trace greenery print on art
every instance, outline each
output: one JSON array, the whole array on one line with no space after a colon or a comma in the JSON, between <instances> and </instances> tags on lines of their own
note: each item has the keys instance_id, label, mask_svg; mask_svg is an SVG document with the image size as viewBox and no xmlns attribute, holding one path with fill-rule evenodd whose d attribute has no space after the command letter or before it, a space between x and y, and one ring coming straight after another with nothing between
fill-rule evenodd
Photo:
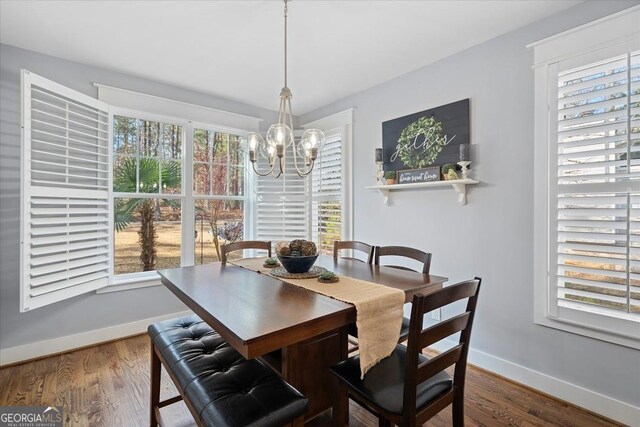
<instances>
[{"instance_id":1,"label":"greenery print on art","mask_svg":"<svg viewBox=\"0 0 640 427\"><path fill-rule=\"evenodd\" d=\"M411 168L420 168L428 166L434 163L438 155L447 143L447 138L442 136L442 123L432 117L421 117L421 118L407 126L401 133L396 147L396 151L391 158L392 163L397 156L406 165Z\"/></svg>"}]
</instances>

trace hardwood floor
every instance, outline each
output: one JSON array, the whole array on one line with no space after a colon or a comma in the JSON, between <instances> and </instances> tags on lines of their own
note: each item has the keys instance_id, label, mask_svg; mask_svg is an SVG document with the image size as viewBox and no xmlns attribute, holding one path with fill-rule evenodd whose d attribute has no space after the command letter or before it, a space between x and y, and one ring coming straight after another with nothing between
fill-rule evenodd
<instances>
[{"instance_id":1,"label":"hardwood floor","mask_svg":"<svg viewBox=\"0 0 640 427\"><path fill-rule=\"evenodd\" d=\"M65 426L148 426L149 382L149 340L146 334L23 364L0 369L0 406L14 405L55 405L64 407ZM590 427L620 425L611 421L476 368L470 367L467 376L465 415L467 426L586 426ZM162 409L163 416L168 425L177 427L194 426L194 422L185 404L181 402ZM377 419L352 402L350 409L350 426L377 426ZM427 426L451 426L451 409L446 409L430 421ZM163 369L161 399L176 395L175 388ZM329 426L330 414L326 413L307 424L314 427Z\"/></svg>"}]
</instances>

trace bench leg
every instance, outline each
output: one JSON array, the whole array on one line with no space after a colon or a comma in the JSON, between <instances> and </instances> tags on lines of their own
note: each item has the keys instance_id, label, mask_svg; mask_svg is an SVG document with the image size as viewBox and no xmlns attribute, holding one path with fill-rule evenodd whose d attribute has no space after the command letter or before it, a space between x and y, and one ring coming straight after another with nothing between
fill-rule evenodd
<instances>
[{"instance_id":1,"label":"bench leg","mask_svg":"<svg viewBox=\"0 0 640 427\"><path fill-rule=\"evenodd\" d=\"M304 425L304 416L301 416L292 421L291 424L292 427L303 427Z\"/></svg>"},{"instance_id":2,"label":"bench leg","mask_svg":"<svg viewBox=\"0 0 640 427\"><path fill-rule=\"evenodd\" d=\"M158 426L158 420L156 416L156 409L159 408L160 392L161 370L161 361L156 353L154 345L152 341L150 351L151 355L150 359L150 426L154 427Z\"/></svg>"}]
</instances>

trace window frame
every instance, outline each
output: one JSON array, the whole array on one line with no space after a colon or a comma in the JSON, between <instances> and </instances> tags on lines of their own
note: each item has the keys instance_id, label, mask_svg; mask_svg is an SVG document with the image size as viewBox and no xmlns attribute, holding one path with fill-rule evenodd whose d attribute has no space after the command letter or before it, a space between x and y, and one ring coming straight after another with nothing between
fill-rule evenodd
<instances>
[{"instance_id":1,"label":"window frame","mask_svg":"<svg viewBox=\"0 0 640 427\"><path fill-rule=\"evenodd\" d=\"M640 319L629 320L599 313L597 309L591 310L569 306L559 307L556 301L557 285L552 269L557 269L557 209L555 204L557 196L557 114L558 78L559 64L563 63L563 69L585 65L617 56L624 52L637 50L640 37L640 6L629 9L527 46L534 49L534 98L535 108L534 139L534 322L539 325L553 328L633 348L640 349ZM640 181L629 181L629 190L634 183Z\"/></svg>"},{"instance_id":2,"label":"window frame","mask_svg":"<svg viewBox=\"0 0 640 427\"><path fill-rule=\"evenodd\" d=\"M244 196L196 195L193 189L193 172L194 168L193 149L193 133L195 129L201 129L209 131L234 134L241 136L249 132L248 130L206 123L123 107L112 106L109 111L110 127L113 128L114 116L120 116L182 126L183 131L182 164L182 186L180 195L155 193L115 193L111 185L109 197L112 204L117 197L159 198L176 199L181 201L181 266L188 266L195 265L195 249L193 243L193 236L195 232L195 199L218 200L242 200L244 207L244 239L252 235L252 225L251 204L249 194L251 182L247 167L248 160L245 155L244 164ZM114 275L115 231L112 226L113 249L110 256L110 270L111 284L95 292L104 293L161 285L160 277L157 271L136 272ZM110 167L112 174L113 168L113 133L110 137L111 162ZM113 215L113 207L111 213Z\"/></svg>"}]
</instances>

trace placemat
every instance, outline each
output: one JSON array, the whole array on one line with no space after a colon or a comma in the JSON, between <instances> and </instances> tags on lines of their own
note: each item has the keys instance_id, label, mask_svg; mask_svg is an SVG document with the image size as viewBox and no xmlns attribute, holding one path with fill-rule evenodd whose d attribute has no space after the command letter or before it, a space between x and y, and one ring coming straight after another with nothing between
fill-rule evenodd
<instances>
[{"instance_id":1,"label":"placemat","mask_svg":"<svg viewBox=\"0 0 640 427\"><path fill-rule=\"evenodd\" d=\"M320 283L315 279L300 279L278 278L283 281L354 305L356 309L356 324L358 331L361 377L373 366L393 352L398 341L403 314L403 307L405 296L403 291L385 286L345 276L340 276L340 282L331 284ZM234 265L262 273L267 274L271 271L263 267L264 258L248 258L230 261Z\"/></svg>"},{"instance_id":2,"label":"placemat","mask_svg":"<svg viewBox=\"0 0 640 427\"><path fill-rule=\"evenodd\" d=\"M272 270L268 273L274 276L279 278L298 279L305 279L316 278L320 276L323 272L327 271L324 267L312 266L308 272L302 273L290 273L282 266L271 269Z\"/></svg>"}]
</instances>

